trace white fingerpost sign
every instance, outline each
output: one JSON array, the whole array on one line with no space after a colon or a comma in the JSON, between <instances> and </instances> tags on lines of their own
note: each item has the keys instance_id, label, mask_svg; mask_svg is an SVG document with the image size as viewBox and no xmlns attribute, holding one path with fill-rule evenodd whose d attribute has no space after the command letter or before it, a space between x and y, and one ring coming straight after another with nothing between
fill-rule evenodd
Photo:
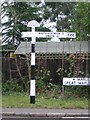
<instances>
[{"instance_id":1,"label":"white fingerpost sign","mask_svg":"<svg viewBox=\"0 0 90 120\"><path fill-rule=\"evenodd\" d=\"M30 33L30 31L24 32L22 32L22 38L26 38L31 37L32 38L31 45L31 73L30 88L30 103L36 104L35 103L35 47L36 37L39 38L51 38L55 37L60 38L76 38L76 33L72 32L37 32L35 31L35 27L40 27L40 25L37 21L33 20L29 22L27 26L27 27L31 27L32 28Z\"/></svg>"},{"instance_id":2,"label":"white fingerpost sign","mask_svg":"<svg viewBox=\"0 0 90 120\"><path fill-rule=\"evenodd\" d=\"M22 36L23 38L26 37L31 37L44 38L51 38L55 37L62 38L76 38L76 33L72 32L35 32L35 34L32 34L32 32L22 32Z\"/></svg>"}]
</instances>

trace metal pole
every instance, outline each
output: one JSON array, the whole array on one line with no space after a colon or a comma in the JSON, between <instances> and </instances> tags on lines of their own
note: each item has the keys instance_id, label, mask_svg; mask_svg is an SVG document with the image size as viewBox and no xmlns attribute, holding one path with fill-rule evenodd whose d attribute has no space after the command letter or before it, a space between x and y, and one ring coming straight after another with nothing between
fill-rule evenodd
<instances>
[{"instance_id":1,"label":"metal pole","mask_svg":"<svg viewBox=\"0 0 90 120\"><path fill-rule=\"evenodd\" d=\"M64 65L64 41L63 43L63 47L62 60L62 98L64 98L64 96L65 90L64 92L65 86L63 84L63 77Z\"/></svg>"}]
</instances>

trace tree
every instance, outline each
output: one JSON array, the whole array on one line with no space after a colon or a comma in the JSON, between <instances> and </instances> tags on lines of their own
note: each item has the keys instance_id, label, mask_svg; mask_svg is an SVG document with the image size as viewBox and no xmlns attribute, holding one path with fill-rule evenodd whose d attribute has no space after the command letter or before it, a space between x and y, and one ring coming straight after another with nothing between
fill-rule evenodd
<instances>
[{"instance_id":1,"label":"tree","mask_svg":"<svg viewBox=\"0 0 90 120\"><path fill-rule=\"evenodd\" d=\"M14 45L14 46L19 44L21 40L22 41L24 40L21 37L21 31L25 31L27 30L27 26L26 25L30 20L35 19L39 19L39 15L37 14L37 10L40 8L37 8L32 2L31 4L23 2L19 2L9 3L8 5L8 2L4 2L2 5L2 12L3 16L2 19L7 16L7 20L8 19L6 22L2 23L2 38L3 36L2 42L6 42L6 43Z\"/></svg>"},{"instance_id":2,"label":"tree","mask_svg":"<svg viewBox=\"0 0 90 120\"><path fill-rule=\"evenodd\" d=\"M57 31L69 31L70 30L70 26L71 24L69 20L70 20L72 15L72 11L76 3L72 2L51 2L53 3L48 2L44 7L44 13L43 17L45 20L50 19L51 22L55 22L58 24L56 25Z\"/></svg>"},{"instance_id":3,"label":"tree","mask_svg":"<svg viewBox=\"0 0 90 120\"><path fill-rule=\"evenodd\" d=\"M79 2L81 3L78 2L75 7L74 12L73 10L72 22L71 20L72 24L72 32L74 29L75 33L76 31L77 37L76 39L81 41L84 40L89 40L90 38L89 33L90 35L90 4L87 2Z\"/></svg>"},{"instance_id":4,"label":"tree","mask_svg":"<svg viewBox=\"0 0 90 120\"><path fill-rule=\"evenodd\" d=\"M57 23L56 27L57 29L57 31L69 31L76 32L76 40L89 40L90 38L90 19L89 21L90 17L90 4L87 2L65 2L67 3L63 2L56 2L50 3L50 2L48 3L44 3L46 4L44 8L44 12L43 17L45 20L49 19L51 23L52 21L53 23L53 21Z\"/></svg>"}]
</instances>

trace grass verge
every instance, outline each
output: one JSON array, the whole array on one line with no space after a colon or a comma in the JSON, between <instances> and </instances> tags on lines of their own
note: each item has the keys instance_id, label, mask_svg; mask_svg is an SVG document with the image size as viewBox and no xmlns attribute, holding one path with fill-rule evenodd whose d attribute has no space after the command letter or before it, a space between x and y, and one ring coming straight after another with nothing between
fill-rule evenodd
<instances>
[{"instance_id":1,"label":"grass verge","mask_svg":"<svg viewBox=\"0 0 90 120\"><path fill-rule=\"evenodd\" d=\"M29 95L30 94L24 93L10 93L12 94L8 94L2 95L2 107L5 108L51 108L51 109L55 108L59 109L60 108L68 108L66 109L73 108L71 109L78 108L87 109L88 107L88 100L85 98L71 98L73 97L69 98L63 98L63 99L61 98L57 99L53 98L49 98L47 99L39 95L40 96L36 96L36 100L35 104L30 104Z\"/></svg>"}]
</instances>

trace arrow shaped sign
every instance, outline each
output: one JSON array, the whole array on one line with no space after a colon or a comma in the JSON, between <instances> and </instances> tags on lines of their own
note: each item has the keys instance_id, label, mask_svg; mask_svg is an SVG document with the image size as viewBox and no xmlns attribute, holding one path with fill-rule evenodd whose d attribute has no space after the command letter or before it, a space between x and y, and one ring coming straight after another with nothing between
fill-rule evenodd
<instances>
[{"instance_id":1,"label":"arrow shaped sign","mask_svg":"<svg viewBox=\"0 0 90 120\"><path fill-rule=\"evenodd\" d=\"M44 38L51 38L55 37L62 38L76 38L76 33L72 32L22 32L22 36L23 38L27 37L31 37Z\"/></svg>"}]
</instances>

